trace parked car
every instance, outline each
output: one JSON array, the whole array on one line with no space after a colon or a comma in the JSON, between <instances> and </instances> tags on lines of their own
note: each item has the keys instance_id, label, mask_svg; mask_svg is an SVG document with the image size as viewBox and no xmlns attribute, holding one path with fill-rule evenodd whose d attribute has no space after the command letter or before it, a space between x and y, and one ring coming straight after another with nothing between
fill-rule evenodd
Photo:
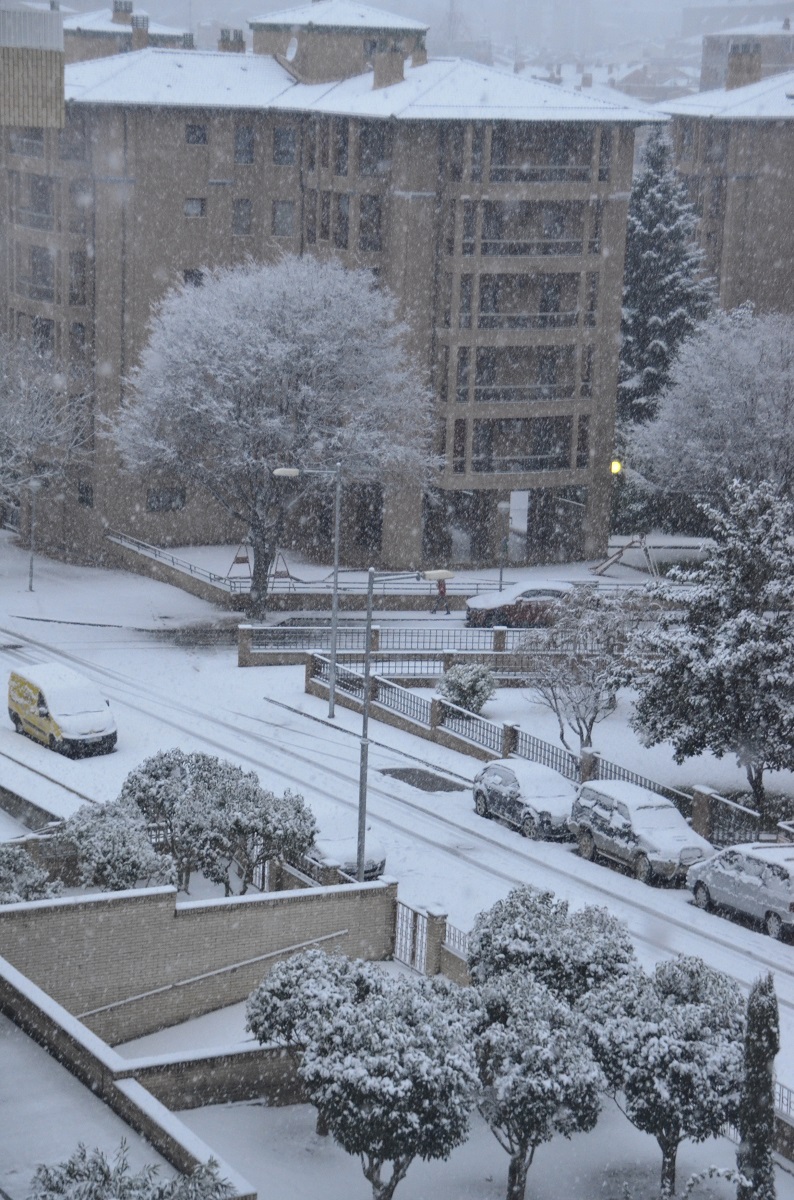
<instances>
[{"instance_id":1,"label":"parked car","mask_svg":"<svg viewBox=\"0 0 794 1200\"><path fill-rule=\"evenodd\" d=\"M573 585L563 582L544 584L516 584L499 591L485 593L468 599L466 606L466 620L468 625L475 627L491 627L497 625L514 627L551 626L554 622L554 606L563 594L572 590Z\"/></svg>"},{"instance_id":2,"label":"parked car","mask_svg":"<svg viewBox=\"0 0 794 1200\"><path fill-rule=\"evenodd\" d=\"M104 753L112 751L117 742L117 729L109 704L92 682L69 668L56 663L42 663L28 666L10 674L8 688L8 710L11 721L18 733L24 733L55 751L73 755L95 752Z\"/></svg>"},{"instance_id":3,"label":"parked car","mask_svg":"<svg viewBox=\"0 0 794 1200\"><path fill-rule=\"evenodd\" d=\"M556 771L536 763L513 758L492 761L476 775L473 785L474 806L477 813L485 817L495 816L516 827L527 838L569 838L567 823L577 788Z\"/></svg>"},{"instance_id":4,"label":"parked car","mask_svg":"<svg viewBox=\"0 0 794 1200\"><path fill-rule=\"evenodd\" d=\"M357 874L357 837L330 838L319 837L306 857L317 865L338 867L342 872L354 878ZM367 832L365 844L364 881L376 880L384 873L386 864L386 854L382 846Z\"/></svg>"},{"instance_id":5,"label":"parked car","mask_svg":"<svg viewBox=\"0 0 794 1200\"><path fill-rule=\"evenodd\" d=\"M689 867L714 854L714 849L708 841L693 831L673 803L664 797L635 784L621 781L593 781L579 786L568 825L577 840L580 854L585 859L592 860L599 855L629 867L640 882L651 883L655 877L683 882Z\"/></svg>"},{"instance_id":6,"label":"parked car","mask_svg":"<svg viewBox=\"0 0 794 1200\"><path fill-rule=\"evenodd\" d=\"M738 845L726 848L705 862L696 864L688 872L686 882L694 894L695 904L700 908L722 907L747 916L761 923L772 938L779 938L794 926L794 844L763 843Z\"/></svg>"}]
</instances>

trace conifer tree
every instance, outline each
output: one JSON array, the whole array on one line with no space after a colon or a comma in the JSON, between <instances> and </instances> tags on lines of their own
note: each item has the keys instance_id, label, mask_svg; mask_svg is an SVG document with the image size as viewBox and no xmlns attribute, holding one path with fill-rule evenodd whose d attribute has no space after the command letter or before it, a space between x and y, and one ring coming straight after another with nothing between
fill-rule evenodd
<instances>
[{"instance_id":1,"label":"conifer tree","mask_svg":"<svg viewBox=\"0 0 794 1200\"><path fill-rule=\"evenodd\" d=\"M624 425L653 418L656 411L655 399L667 382L677 348L709 313L712 302L711 282L701 277L702 253L694 242L698 218L670 164L670 148L662 129L653 130L644 152L642 168L634 182L629 206L624 279L622 337L618 398L618 419Z\"/></svg>"},{"instance_id":2,"label":"conifer tree","mask_svg":"<svg viewBox=\"0 0 794 1200\"><path fill-rule=\"evenodd\" d=\"M748 1183L739 1186L736 1200L776 1200L773 1154L775 1126L774 1087L774 1061L779 1048L779 1014L772 973L754 982L748 1001L744 1049L744 1074L739 1113L740 1146L737 1152L737 1167Z\"/></svg>"}]
</instances>

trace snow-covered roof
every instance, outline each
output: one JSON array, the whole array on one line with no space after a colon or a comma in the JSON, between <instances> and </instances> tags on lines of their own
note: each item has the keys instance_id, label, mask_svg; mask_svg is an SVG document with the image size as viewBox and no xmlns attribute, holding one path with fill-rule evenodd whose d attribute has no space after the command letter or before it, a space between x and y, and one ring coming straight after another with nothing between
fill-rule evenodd
<instances>
[{"instance_id":1,"label":"snow-covered roof","mask_svg":"<svg viewBox=\"0 0 794 1200\"><path fill-rule=\"evenodd\" d=\"M64 19L63 26L65 32L74 33L84 32L94 34L132 34L131 25L112 21L113 13L111 9L102 9L88 13L77 13ZM186 31L150 21L148 27L149 34L155 36L166 36L181 37ZM145 10L135 10L135 16L149 16Z\"/></svg>"},{"instance_id":2,"label":"snow-covered roof","mask_svg":"<svg viewBox=\"0 0 794 1200\"><path fill-rule=\"evenodd\" d=\"M66 688L86 687L92 689L96 686L84 676L65 666L58 663L36 663L38 664L22 665L14 671L42 690L55 687Z\"/></svg>"},{"instance_id":3,"label":"snow-covered roof","mask_svg":"<svg viewBox=\"0 0 794 1200\"><path fill-rule=\"evenodd\" d=\"M404 81L374 90L372 71L336 83L300 84L269 55L236 55L211 51L185 51L150 48L142 51L71 64L66 66L66 100L106 105L263 109L416 120L610 121L641 124L663 119L652 110L630 103L574 92L537 80L525 79L481 64L455 59L435 59L415 68L406 63Z\"/></svg>"},{"instance_id":4,"label":"snow-covered roof","mask_svg":"<svg viewBox=\"0 0 794 1200\"><path fill-rule=\"evenodd\" d=\"M338 29L370 29L382 31L402 31L425 32L429 27L424 23L367 5L355 3L350 0L314 0L313 3L266 13L248 20L249 27L303 27L311 25L317 28Z\"/></svg>"},{"instance_id":5,"label":"snow-covered roof","mask_svg":"<svg viewBox=\"0 0 794 1200\"><path fill-rule=\"evenodd\" d=\"M676 809L672 802L663 796L650 791L636 784L625 781L599 781L588 782L584 786L612 798L616 801L623 803L632 811L643 808L652 807Z\"/></svg>"},{"instance_id":6,"label":"snow-covered roof","mask_svg":"<svg viewBox=\"0 0 794 1200\"><path fill-rule=\"evenodd\" d=\"M657 110L675 116L681 115L734 120L771 120L794 118L794 70L734 89L717 89L663 102L656 106Z\"/></svg>"}]
</instances>

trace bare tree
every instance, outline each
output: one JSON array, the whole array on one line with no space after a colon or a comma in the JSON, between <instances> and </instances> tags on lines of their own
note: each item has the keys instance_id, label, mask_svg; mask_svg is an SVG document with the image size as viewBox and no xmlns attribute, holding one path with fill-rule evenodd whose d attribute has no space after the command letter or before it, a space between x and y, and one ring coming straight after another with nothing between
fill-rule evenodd
<instances>
[{"instance_id":1,"label":"bare tree","mask_svg":"<svg viewBox=\"0 0 794 1200\"><path fill-rule=\"evenodd\" d=\"M340 462L346 480L377 483L410 478L422 486L430 464L431 406L429 393L405 349L406 327L397 322L395 298L375 285L371 273L312 258L285 257L273 265L248 265L208 272L201 287L182 286L167 294L152 323L150 340L133 380L134 395L119 417L114 436L128 468L140 471L163 471L208 494L249 528L254 555L251 601L253 614L263 613L270 569L295 492L271 474L280 467L319 471ZM304 474L296 485L301 496L321 484L316 475Z\"/></svg>"}]
</instances>

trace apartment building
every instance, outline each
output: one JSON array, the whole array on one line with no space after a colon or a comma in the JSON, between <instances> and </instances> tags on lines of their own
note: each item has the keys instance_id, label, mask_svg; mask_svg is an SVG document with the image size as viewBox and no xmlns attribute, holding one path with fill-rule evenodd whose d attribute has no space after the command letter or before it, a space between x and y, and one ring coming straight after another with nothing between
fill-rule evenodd
<instances>
[{"instance_id":1,"label":"apartment building","mask_svg":"<svg viewBox=\"0 0 794 1200\"><path fill-rule=\"evenodd\" d=\"M147 12L133 12L133 0L113 0L112 8L65 15L63 21L64 54L67 63L115 55L144 48L148 45L164 48L193 48L193 36L190 32L151 21ZM51 0L51 4L57 9L59 0Z\"/></svg>"},{"instance_id":2,"label":"apartment building","mask_svg":"<svg viewBox=\"0 0 794 1200\"><path fill-rule=\"evenodd\" d=\"M444 463L429 497L407 482L400 490L345 489L346 558L400 567L447 560L497 562L507 530L509 501L519 495L528 511L524 561L548 561L600 554L607 540L624 241L635 126L648 121L647 111L460 60L427 60L423 24L343 0L318 2L251 20L253 54L149 49L67 66L64 130L7 129L0 154L0 290L3 318L12 332L32 337L68 366L71 392L93 408L96 434L91 452L68 486L39 495L40 525L49 545L70 553L101 558L108 526L159 544L231 539L244 534L206 500L170 480L132 480L122 475L102 423L115 413L146 338L149 317L168 287L200 283L206 269L289 253L339 257L347 266L368 268L396 295L411 332L411 348L434 388L438 451Z\"/></svg>"},{"instance_id":3,"label":"apartment building","mask_svg":"<svg viewBox=\"0 0 794 1200\"><path fill-rule=\"evenodd\" d=\"M764 78L794 69L794 33L791 28L791 20L788 16L781 21L770 21L733 29L725 32L708 34L703 37L700 82L700 91L708 91L726 87L740 86L755 80L742 78L729 77L729 67L733 73L744 63L750 61L748 54L760 56L760 63L757 68L753 65L753 70L757 72L756 78ZM744 49L737 52L738 46Z\"/></svg>"},{"instance_id":4,"label":"apartment building","mask_svg":"<svg viewBox=\"0 0 794 1200\"><path fill-rule=\"evenodd\" d=\"M666 102L663 110L671 116L675 164L701 217L699 235L706 256L705 269L717 280L719 304L728 310L750 301L762 312L794 312L794 229L790 210L794 169L794 71L731 88L721 89ZM753 65L743 64L736 76L742 78ZM760 69L760 56L752 53L756 72Z\"/></svg>"}]
</instances>

